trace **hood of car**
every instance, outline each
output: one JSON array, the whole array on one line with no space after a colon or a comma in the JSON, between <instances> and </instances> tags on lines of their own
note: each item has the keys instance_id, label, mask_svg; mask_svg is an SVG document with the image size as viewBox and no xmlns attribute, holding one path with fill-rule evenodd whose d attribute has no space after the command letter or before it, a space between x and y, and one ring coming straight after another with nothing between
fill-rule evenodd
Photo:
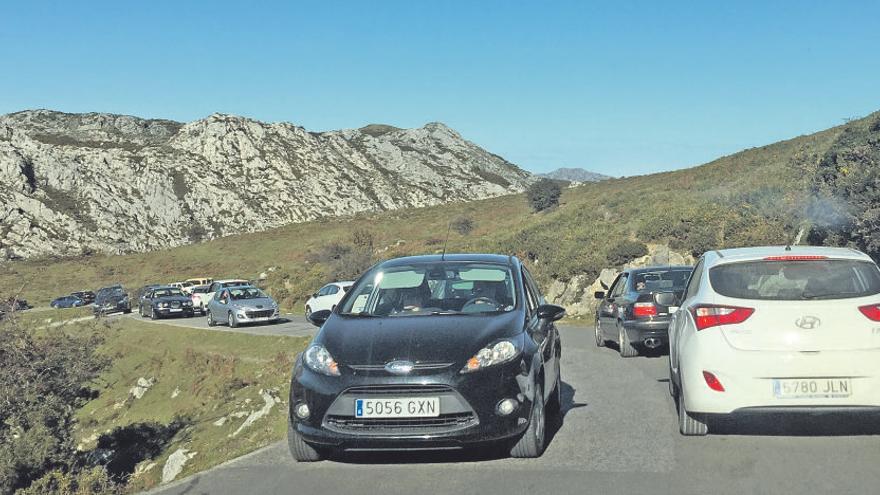
<instances>
[{"instance_id":1,"label":"hood of car","mask_svg":"<svg viewBox=\"0 0 880 495\"><path fill-rule=\"evenodd\" d=\"M250 309L270 309L274 308L274 300L270 298L255 298L253 299L248 299L238 300L232 301L232 305L236 307Z\"/></svg>"},{"instance_id":2,"label":"hood of car","mask_svg":"<svg viewBox=\"0 0 880 495\"><path fill-rule=\"evenodd\" d=\"M363 317L343 317L334 314L322 327L315 341L325 346L338 363L348 365L380 365L396 360L407 360L416 363L425 362L464 362L489 343L502 338L514 336L522 332L524 316L519 310L507 313L488 315L457 315L411 316L379 318Z\"/></svg>"},{"instance_id":3,"label":"hood of car","mask_svg":"<svg viewBox=\"0 0 880 495\"><path fill-rule=\"evenodd\" d=\"M114 294L112 295L105 295L98 298L96 302L98 304L114 304L119 302L128 298L128 294Z\"/></svg>"}]
</instances>

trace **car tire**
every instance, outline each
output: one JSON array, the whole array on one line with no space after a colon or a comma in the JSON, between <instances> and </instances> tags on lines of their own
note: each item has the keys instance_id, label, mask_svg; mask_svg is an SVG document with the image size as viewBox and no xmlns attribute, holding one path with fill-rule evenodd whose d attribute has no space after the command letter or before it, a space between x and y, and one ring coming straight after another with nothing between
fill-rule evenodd
<instances>
[{"instance_id":1,"label":"car tire","mask_svg":"<svg viewBox=\"0 0 880 495\"><path fill-rule=\"evenodd\" d=\"M679 425L681 435L686 436L705 436L708 432L708 426L704 418L689 412L686 408L684 398L685 396L683 388L678 390L677 398Z\"/></svg>"},{"instance_id":2,"label":"car tire","mask_svg":"<svg viewBox=\"0 0 880 495\"><path fill-rule=\"evenodd\" d=\"M206 311L206 314L207 324L209 327L213 327L217 324L215 320L214 320L210 311Z\"/></svg>"},{"instance_id":3,"label":"car tire","mask_svg":"<svg viewBox=\"0 0 880 495\"><path fill-rule=\"evenodd\" d=\"M236 328L238 327L238 323L235 318L232 312L228 313L227 323L229 328Z\"/></svg>"},{"instance_id":4,"label":"car tire","mask_svg":"<svg viewBox=\"0 0 880 495\"><path fill-rule=\"evenodd\" d=\"M159 319L159 315L156 313L155 309L151 308L150 313L150 318L151 320L155 320Z\"/></svg>"},{"instance_id":5,"label":"car tire","mask_svg":"<svg viewBox=\"0 0 880 495\"><path fill-rule=\"evenodd\" d=\"M596 346L600 348L606 347L606 341L602 332L600 324L598 320L597 320L594 327L595 331L595 338Z\"/></svg>"},{"instance_id":6,"label":"car tire","mask_svg":"<svg viewBox=\"0 0 880 495\"><path fill-rule=\"evenodd\" d=\"M545 406L543 398L543 392L539 384L535 388L535 395L532 405L532 411L528 426L522 437L517 442L510 451L510 456L516 458L535 458L540 457L544 450L546 438L546 423Z\"/></svg>"},{"instance_id":7,"label":"car tire","mask_svg":"<svg viewBox=\"0 0 880 495\"><path fill-rule=\"evenodd\" d=\"M288 444L291 455L298 462L314 462L323 460L325 456L323 452L307 443L296 429L292 425L288 419Z\"/></svg>"},{"instance_id":8,"label":"car tire","mask_svg":"<svg viewBox=\"0 0 880 495\"><path fill-rule=\"evenodd\" d=\"M627 334L622 325L618 321L618 341L619 353L622 358L627 358L634 357L638 355L638 350L633 347L628 338Z\"/></svg>"}]
</instances>

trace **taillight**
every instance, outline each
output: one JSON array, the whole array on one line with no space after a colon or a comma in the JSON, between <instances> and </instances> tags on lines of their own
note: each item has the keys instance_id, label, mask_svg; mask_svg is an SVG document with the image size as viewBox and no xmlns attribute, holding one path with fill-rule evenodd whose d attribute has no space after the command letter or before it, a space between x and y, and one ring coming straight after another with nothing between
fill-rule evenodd
<instances>
[{"instance_id":1,"label":"taillight","mask_svg":"<svg viewBox=\"0 0 880 495\"><path fill-rule=\"evenodd\" d=\"M828 258L826 256L816 255L783 255L781 256L771 256L763 258L764 261L809 261L824 260Z\"/></svg>"},{"instance_id":2,"label":"taillight","mask_svg":"<svg viewBox=\"0 0 880 495\"><path fill-rule=\"evenodd\" d=\"M863 306L859 307L860 312L868 318L873 321L880 321L880 304L876 304L872 305Z\"/></svg>"},{"instance_id":3,"label":"taillight","mask_svg":"<svg viewBox=\"0 0 880 495\"><path fill-rule=\"evenodd\" d=\"M639 302L634 304L633 309L633 315L636 317L642 317L657 316L657 310L656 306L652 303L648 302Z\"/></svg>"},{"instance_id":4,"label":"taillight","mask_svg":"<svg viewBox=\"0 0 880 495\"><path fill-rule=\"evenodd\" d=\"M713 305L698 305L690 308L697 330L701 330L716 326L736 324L742 323L754 313L754 309L741 307Z\"/></svg>"},{"instance_id":5,"label":"taillight","mask_svg":"<svg viewBox=\"0 0 880 495\"><path fill-rule=\"evenodd\" d=\"M710 372L704 370L702 373L705 381L708 386L713 390L720 392L724 392L725 390L723 386L716 376Z\"/></svg>"}]
</instances>

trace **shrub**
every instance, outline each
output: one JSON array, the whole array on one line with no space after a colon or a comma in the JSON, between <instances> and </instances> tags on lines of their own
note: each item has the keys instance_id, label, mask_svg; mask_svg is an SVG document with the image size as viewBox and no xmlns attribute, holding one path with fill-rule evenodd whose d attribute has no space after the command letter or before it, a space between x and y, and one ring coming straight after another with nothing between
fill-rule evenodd
<instances>
[{"instance_id":1,"label":"shrub","mask_svg":"<svg viewBox=\"0 0 880 495\"><path fill-rule=\"evenodd\" d=\"M464 216L460 216L452 220L450 227L461 235L467 235L473 231L475 225L474 222L471 218Z\"/></svg>"},{"instance_id":2,"label":"shrub","mask_svg":"<svg viewBox=\"0 0 880 495\"><path fill-rule=\"evenodd\" d=\"M644 256L648 254L648 247L643 243L638 241L626 240L622 240L611 247L606 256L608 262L612 265L621 265L640 257Z\"/></svg>"},{"instance_id":3,"label":"shrub","mask_svg":"<svg viewBox=\"0 0 880 495\"><path fill-rule=\"evenodd\" d=\"M526 192L527 199L533 211L538 212L558 206L561 195L561 185L557 182L546 178L538 181L529 186Z\"/></svg>"},{"instance_id":4,"label":"shrub","mask_svg":"<svg viewBox=\"0 0 880 495\"><path fill-rule=\"evenodd\" d=\"M16 495L113 495L122 493L122 486L114 483L106 470L100 466L84 470L77 473L66 472L58 469L49 472L34 482L27 488L17 491Z\"/></svg>"}]
</instances>

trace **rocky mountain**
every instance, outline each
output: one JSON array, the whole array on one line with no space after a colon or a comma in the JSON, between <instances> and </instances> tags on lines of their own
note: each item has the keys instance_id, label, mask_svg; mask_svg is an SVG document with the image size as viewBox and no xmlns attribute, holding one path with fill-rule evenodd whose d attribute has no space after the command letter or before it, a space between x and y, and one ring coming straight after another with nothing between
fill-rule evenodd
<instances>
[{"instance_id":1,"label":"rocky mountain","mask_svg":"<svg viewBox=\"0 0 880 495\"><path fill-rule=\"evenodd\" d=\"M576 183L591 182L596 182L612 178L611 176L604 175L586 170L582 168L559 168L550 172L542 174L538 176L558 180L562 180Z\"/></svg>"},{"instance_id":2,"label":"rocky mountain","mask_svg":"<svg viewBox=\"0 0 880 495\"><path fill-rule=\"evenodd\" d=\"M91 252L119 253L145 251L324 217L471 200L519 192L534 180L530 174L469 141L439 122L414 129L401 129L384 125L317 133L289 123L265 123L237 116L217 114L189 123L99 113L71 114L37 109L0 116L0 260L49 255L67 256Z\"/></svg>"}]
</instances>

